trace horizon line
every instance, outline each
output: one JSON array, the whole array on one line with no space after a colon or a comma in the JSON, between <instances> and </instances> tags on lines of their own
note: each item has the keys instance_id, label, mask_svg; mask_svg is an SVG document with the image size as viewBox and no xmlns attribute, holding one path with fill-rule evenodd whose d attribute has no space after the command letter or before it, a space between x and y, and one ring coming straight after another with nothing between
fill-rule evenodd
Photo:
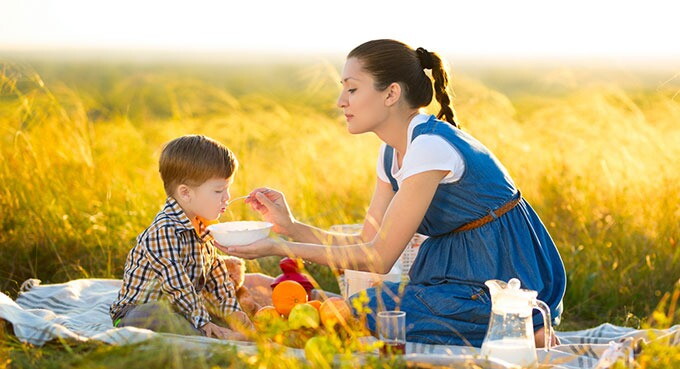
<instances>
[{"instance_id":1,"label":"horizon line","mask_svg":"<svg viewBox=\"0 0 680 369\"><path fill-rule=\"evenodd\" d=\"M233 62L235 57L241 56L244 62L255 62L254 58L261 56L277 56L278 60L261 60L261 64L275 64L279 62L300 62L300 59L311 58L310 62L328 60L341 61L347 56L345 52L325 50L286 50L240 49L236 48L222 49L192 48L188 49L176 48L151 48L138 46L118 47L107 46L103 47L75 46L49 46L45 47L28 45L0 45L0 57L17 57L35 59L53 58L58 59L71 59L75 60L102 57L113 57L117 61L142 62L146 61L189 62ZM676 55L643 55L637 54L619 55L615 54L607 55L537 54L469 53L441 52L440 54L451 64L481 63L485 65L525 63L532 64L557 64L574 65L589 64L593 67L609 66L613 65L624 67L670 68L680 72L680 54Z\"/></svg>"}]
</instances>

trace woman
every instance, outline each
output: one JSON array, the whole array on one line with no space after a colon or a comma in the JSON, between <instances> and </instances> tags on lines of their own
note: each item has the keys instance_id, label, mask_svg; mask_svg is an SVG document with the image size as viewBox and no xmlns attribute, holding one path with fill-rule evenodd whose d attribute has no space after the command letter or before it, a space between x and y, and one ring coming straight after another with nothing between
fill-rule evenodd
<instances>
[{"instance_id":1,"label":"woman","mask_svg":"<svg viewBox=\"0 0 680 369\"><path fill-rule=\"evenodd\" d=\"M524 288L538 291L538 298L550 306L554 323L559 322L566 283L564 267L557 249L542 222L514 184L504 167L480 142L459 129L447 93L447 74L438 55L421 48L415 50L400 42L392 40L375 40L360 45L349 53L342 74L342 91L336 104L344 111L350 134L374 132L383 142L377 168L378 181L360 234L355 237L330 233L299 222L291 214L282 193L268 189L255 189L248 202L269 221L275 224L274 231L297 242L266 239L246 246L222 248L227 253L246 258L274 255L296 256L313 262L342 268L387 273L416 231L428 236L410 270L410 282L400 292L398 283L386 283L380 288L368 289L372 311L401 309L407 313L407 340L426 343L480 346L487 330L491 302L484 281L491 279L508 280L515 277L520 279ZM436 117L419 113L419 109L429 104L434 96L442 107ZM540 315L534 315L534 324L537 347L543 344L543 322ZM369 328L375 331L375 318L368 317ZM432 81L423 70L431 70Z\"/></svg>"}]
</instances>

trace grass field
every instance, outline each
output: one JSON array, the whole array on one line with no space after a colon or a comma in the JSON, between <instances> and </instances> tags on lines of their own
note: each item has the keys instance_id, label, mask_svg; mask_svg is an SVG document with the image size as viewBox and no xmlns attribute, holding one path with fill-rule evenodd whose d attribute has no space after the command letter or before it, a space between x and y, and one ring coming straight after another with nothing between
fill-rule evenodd
<instances>
[{"instance_id":1,"label":"grass field","mask_svg":"<svg viewBox=\"0 0 680 369\"><path fill-rule=\"evenodd\" d=\"M242 163L232 188L234 198L264 184L284 191L298 219L323 227L362 221L375 181L375 162L379 141L371 135L350 136L335 105L340 60L331 62L262 64L163 62L5 60L0 60L0 289L14 298L22 281L36 277L47 283L86 277L121 278L125 257L137 234L147 226L165 199L156 166L162 143L186 133L206 134L228 145ZM569 278L562 329L579 329L605 322L638 327L646 322L665 294L672 292L680 274L680 78L672 72L643 72L579 68L470 68L454 75L455 105L464 129L479 138L499 157L549 229L563 257ZM19 367L126 367L131 348L115 348L91 344L53 343L40 350L17 343L5 326L3 356ZM313 265L309 270L326 290L338 291L330 269ZM268 258L249 263L250 270L278 275L277 258ZM221 220L257 219L256 214L237 202ZM196 367L242 365L220 361L224 354L209 360L189 361ZM169 367L189 366L180 353L163 358ZM678 323L675 309L662 324Z\"/></svg>"}]
</instances>

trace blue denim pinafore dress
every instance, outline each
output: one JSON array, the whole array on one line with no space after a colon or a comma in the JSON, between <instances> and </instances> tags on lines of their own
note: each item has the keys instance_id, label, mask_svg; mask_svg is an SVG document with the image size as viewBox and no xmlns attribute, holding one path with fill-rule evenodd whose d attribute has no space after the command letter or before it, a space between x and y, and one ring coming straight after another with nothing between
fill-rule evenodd
<instances>
[{"instance_id":1,"label":"blue denim pinafore dress","mask_svg":"<svg viewBox=\"0 0 680 369\"><path fill-rule=\"evenodd\" d=\"M430 237L420 246L420 251L410 270L410 282L405 285L386 281L382 286L368 289L369 306L372 310L367 322L372 331L376 330L376 312L386 310L406 311L406 341L439 344L480 346L486 333L491 309L490 297L484 282L490 279L508 280L514 277L520 279L523 288L538 291L538 298L550 306L553 324L558 323L562 312L562 301L566 286L565 270L557 248L540 219L528 203L522 197L518 205L499 217L492 212L520 195L507 171L492 153L478 141L464 132L431 116L429 121L415 126L412 139L422 134L438 135L450 143L461 155L465 164L465 171L457 182L439 185L417 232ZM387 146L384 157L385 170L395 192L399 190L397 182L391 175L393 148ZM494 220L477 228L460 232L451 231L491 213ZM543 325L542 316L535 310L534 321L535 330Z\"/></svg>"}]
</instances>

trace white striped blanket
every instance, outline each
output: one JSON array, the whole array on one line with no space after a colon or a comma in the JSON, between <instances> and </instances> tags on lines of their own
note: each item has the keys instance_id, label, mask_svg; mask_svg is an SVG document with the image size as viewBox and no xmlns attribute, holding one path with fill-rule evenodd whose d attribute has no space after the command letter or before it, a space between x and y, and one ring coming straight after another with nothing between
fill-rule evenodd
<instances>
[{"instance_id":1,"label":"white striped blanket","mask_svg":"<svg viewBox=\"0 0 680 369\"><path fill-rule=\"evenodd\" d=\"M156 333L148 330L130 327L114 328L109 317L108 308L116 297L121 284L121 280L93 279L81 279L59 284L41 285L39 280L31 279L23 284L17 301L0 292L0 317L12 325L14 333L20 341L40 346L46 342L58 337L83 341L96 340L112 344L124 344L135 343L155 337L161 337L169 341L176 341L185 346L189 343L197 345L228 344L236 345L239 351L256 352L253 343L211 339L204 337L190 337ZM664 339L672 345L680 345L680 325L664 330L649 331L620 327L609 324L603 324L595 328L579 331L557 333L562 343L548 352L537 350L539 361L557 369L605 369L615 360L632 354L633 339ZM432 345L407 342L407 360L437 364L454 363L472 358L478 353L477 349L468 347ZM302 350L290 349L290 355L304 358Z\"/></svg>"}]
</instances>

